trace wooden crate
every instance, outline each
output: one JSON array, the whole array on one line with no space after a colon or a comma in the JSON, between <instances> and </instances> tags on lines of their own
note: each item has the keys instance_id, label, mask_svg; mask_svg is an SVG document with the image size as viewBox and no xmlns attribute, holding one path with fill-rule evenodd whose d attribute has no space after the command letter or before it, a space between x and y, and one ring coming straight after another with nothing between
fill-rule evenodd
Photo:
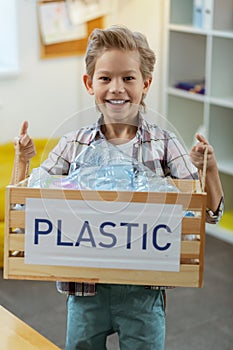
<instances>
[{"instance_id":1,"label":"wooden crate","mask_svg":"<svg viewBox=\"0 0 233 350\"><path fill-rule=\"evenodd\" d=\"M205 225L206 193L201 192L198 181L188 180L176 180L175 182L180 191L179 193L170 192L168 193L152 193L136 192L135 193L123 192L99 191L101 192L52 189L44 189L28 188L25 181L15 186L8 186L6 193L5 246L4 261L4 278L9 279L41 280L54 281L58 280L65 281L108 283L131 284L166 286L195 287L202 287L203 283L204 246L205 236ZM13 232L15 228L25 229L25 210L16 210L12 209L15 204L25 204L27 198L39 198L58 199L81 200L84 198L90 200L118 201L128 202L130 197L130 201L139 202L161 203L172 204L181 204L184 210L193 211L198 214L193 217L183 217L182 222L182 236L181 245L180 272L174 272L118 269L104 268L76 267L24 264L24 241L25 235ZM195 235L195 240L187 240L188 235ZM16 251L20 253L15 254Z\"/></svg>"}]
</instances>

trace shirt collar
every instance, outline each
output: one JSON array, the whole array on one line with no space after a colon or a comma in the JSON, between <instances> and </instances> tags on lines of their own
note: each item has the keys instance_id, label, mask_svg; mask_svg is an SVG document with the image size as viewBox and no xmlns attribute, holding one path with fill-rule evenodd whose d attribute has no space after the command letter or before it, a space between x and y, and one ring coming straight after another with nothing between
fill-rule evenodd
<instances>
[{"instance_id":1,"label":"shirt collar","mask_svg":"<svg viewBox=\"0 0 233 350\"><path fill-rule=\"evenodd\" d=\"M137 143L141 143L150 140L150 134L148 124L147 122L139 112L138 115L138 128L136 133L136 137ZM102 114L94 124L93 123L92 129L92 133L91 135L89 144L99 139L105 139L105 137L101 130L101 125L103 125L103 116Z\"/></svg>"},{"instance_id":2,"label":"shirt collar","mask_svg":"<svg viewBox=\"0 0 233 350\"><path fill-rule=\"evenodd\" d=\"M141 114L140 112L139 114L139 118L137 134L138 142L141 143L148 141L150 141L150 134L149 125L148 123Z\"/></svg>"}]
</instances>

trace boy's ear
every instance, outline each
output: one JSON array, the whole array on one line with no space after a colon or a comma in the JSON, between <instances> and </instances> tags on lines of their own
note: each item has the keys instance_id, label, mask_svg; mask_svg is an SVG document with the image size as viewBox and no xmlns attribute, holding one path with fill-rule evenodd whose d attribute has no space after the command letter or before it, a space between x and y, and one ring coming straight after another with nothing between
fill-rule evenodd
<instances>
[{"instance_id":1,"label":"boy's ear","mask_svg":"<svg viewBox=\"0 0 233 350\"><path fill-rule=\"evenodd\" d=\"M148 78L148 79L144 81L144 91L142 92L147 93L152 82L152 77Z\"/></svg>"},{"instance_id":2,"label":"boy's ear","mask_svg":"<svg viewBox=\"0 0 233 350\"><path fill-rule=\"evenodd\" d=\"M89 75L85 74L83 77L83 81L86 88L90 95L93 95L94 93L93 87L92 80Z\"/></svg>"}]
</instances>

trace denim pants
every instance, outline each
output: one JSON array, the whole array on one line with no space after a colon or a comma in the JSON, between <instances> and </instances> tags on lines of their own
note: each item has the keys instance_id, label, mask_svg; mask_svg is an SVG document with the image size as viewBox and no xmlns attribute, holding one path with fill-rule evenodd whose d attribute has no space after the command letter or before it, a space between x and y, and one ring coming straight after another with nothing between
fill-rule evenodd
<instances>
[{"instance_id":1,"label":"denim pants","mask_svg":"<svg viewBox=\"0 0 233 350\"><path fill-rule=\"evenodd\" d=\"M67 318L67 329L66 350L106 350L106 340L107 336L116 332L119 334L120 350L163 350L165 337L165 321L164 300L162 291L147 289L143 286L127 285L97 284L97 294L94 296L69 296L67 304L68 311Z\"/></svg>"}]
</instances>

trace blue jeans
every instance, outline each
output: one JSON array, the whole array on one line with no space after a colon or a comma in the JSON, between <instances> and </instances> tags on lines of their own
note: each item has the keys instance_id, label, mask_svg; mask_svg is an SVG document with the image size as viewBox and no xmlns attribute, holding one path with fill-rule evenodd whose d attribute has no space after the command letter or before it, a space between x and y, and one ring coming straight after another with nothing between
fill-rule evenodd
<instances>
[{"instance_id":1,"label":"blue jeans","mask_svg":"<svg viewBox=\"0 0 233 350\"><path fill-rule=\"evenodd\" d=\"M117 332L119 336L120 350L163 350L165 337L165 317L163 293L160 291L147 289L143 286L127 285L97 284L97 294L94 296L69 296L68 301L67 329L66 350L106 350L106 339L108 335Z\"/></svg>"}]
</instances>

